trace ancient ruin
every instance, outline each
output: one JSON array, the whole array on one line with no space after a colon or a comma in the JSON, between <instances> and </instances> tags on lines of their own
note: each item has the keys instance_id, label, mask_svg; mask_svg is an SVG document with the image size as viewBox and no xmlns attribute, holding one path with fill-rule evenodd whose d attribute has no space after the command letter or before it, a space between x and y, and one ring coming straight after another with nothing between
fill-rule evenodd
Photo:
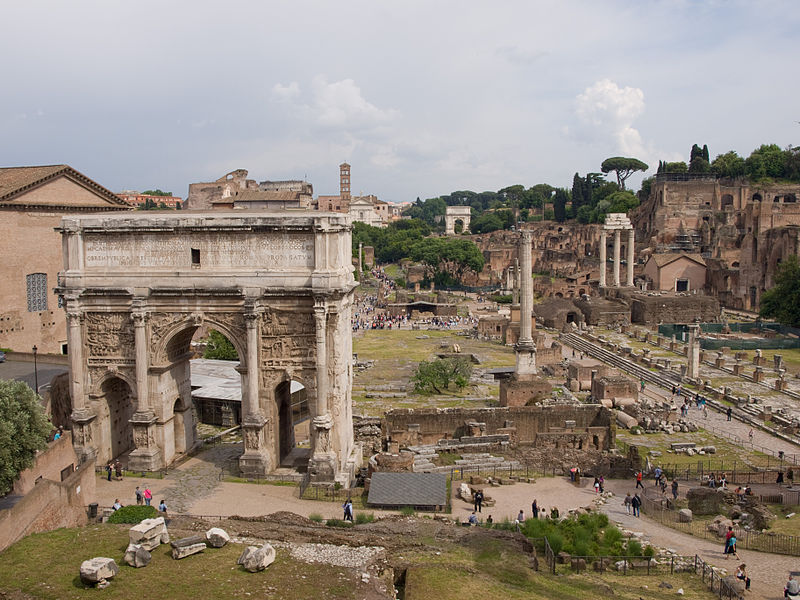
<instances>
[{"instance_id":1,"label":"ancient ruin","mask_svg":"<svg viewBox=\"0 0 800 600\"><path fill-rule=\"evenodd\" d=\"M60 227L64 249L64 269L58 290L67 310L74 445L82 456L95 455L98 465L129 452L128 468L150 471L163 468L197 442L189 382L190 340L203 323L221 331L238 351L242 381L244 452L238 462L243 475L265 475L278 468L294 448L289 386L293 380L305 385L313 426L308 471L312 480L348 482L360 461L359 449L353 442L351 392L352 381L350 319L355 282L352 274L350 220L344 215L310 213L211 213L194 214L108 215L64 218Z\"/></svg>"},{"instance_id":2,"label":"ancient ruin","mask_svg":"<svg viewBox=\"0 0 800 600\"><path fill-rule=\"evenodd\" d=\"M445 221L446 225L445 230L446 235L455 235L455 226L457 221L461 222L463 227L463 231L469 230L471 214L471 208L468 206L448 206L446 209Z\"/></svg>"}]
</instances>

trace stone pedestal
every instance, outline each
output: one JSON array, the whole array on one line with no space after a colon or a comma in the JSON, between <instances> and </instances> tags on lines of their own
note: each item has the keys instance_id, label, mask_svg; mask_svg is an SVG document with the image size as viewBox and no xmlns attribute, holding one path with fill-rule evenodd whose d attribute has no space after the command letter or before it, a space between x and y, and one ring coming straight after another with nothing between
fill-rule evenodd
<instances>
[{"instance_id":1,"label":"stone pedestal","mask_svg":"<svg viewBox=\"0 0 800 600\"><path fill-rule=\"evenodd\" d=\"M265 442L264 428L268 421L262 414L250 414L245 416L242 422L242 428L244 440L244 452L239 458L239 467L243 477L255 477L262 476L272 471L273 467L271 460L271 454Z\"/></svg>"},{"instance_id":2,"label":"stone pedestal","mask_svg":"<svg viewBox=\"0 0 800 600\"><path fill-rule=\"evenodd\" d=\"M142 411L134 414L130 421L133 431L133 437L135 449L131 452L128 458L128 469L136 471L157 471L164 466L160 449L155 441L156 417L152 411Z\"/></svg>"},{"instance_id":3,"label":"stone pedestal","mask_svg":"<svg viewBox=\"0 0 800 600\"><path fill-rule=\"evenodd\" d=\"M733 366L733 374L739 376L743 374L744 370L744 365L737 361Z\"/></svg>"},{"instance_id":4,"label":"stone pedestal","mask_svg":"<svg viewBox=\"0 0 800 600\"><path fill-rule=\"evenodd\" d=\"M522 379L514 377L507 379L501 381L499 399L500 406L519 407L534 404L550 397L552 390L552 385L545 379L536 375Z\"/></svg>"},{"instance_id":5,"label":"stone pedestal","mask_svg":"<svg viewBox=\"0 0 800 600\"><path fill-rule=\"evenodd\" d=\"M757 366L753 374L753 380L754 382L759 383L763 381L764 379L764 373L762 368Z\"/></svg>"},{"instance_id":6,"label":"stone pedestal","mask_svg":"<svg viewBox=\"0 0 800 600\"><path fill-rule=\"evenodd\" d=\"M96 453L93 445L91 425L96 416L87 409L77 409L71 414L73 446L80 463L91 457L93 459Z\"/></svg>"},{"instance_id":7,"label":"stone pedestal","mask_svg":"<svg viewBox=\"0 0 800 600\"><path fill-rule=\"evenodd\" d=\"M722 352L718 352L716 357L714 363L716 367L720 368L724 367L726 362L724 354Z\"/></svg>"},{"instance_id":8,"label":"stone pedestal","mask_svg":"<svg viewBox=\"0 0 800 600\"><path fill-rule=\"evenodd\" d=\"M515 346L516 359L515 372L521 378L537 374L536 357L536 346L532 343L520 343Z\"/></svg>"},{"instance_id":9,"label":"stone pedestal","mask_svg":"<svg viewBox=\"0 0 800 600\"><path fill-rule=\"evenodd\" d=\"M775 381L775 389L779 391L785 391L787 388L787 383L785 379L786 378L781 377Z\"/></svg>"},{"instance_id":10,"label":"stone pedestal","mask_svg":"<svg viewBox=\"0 0 800 600\"><path fill-rule=\"evenodd\" d=\"M309 463L309 473L312 482L332 482L336 474L336 456L331 450L331 442L330 438L332 426L332 420L330 414L325 414L314 418L312 422L312 427L315 434L316 445L314 449L313 455Z\"/></svg>"}]
</instances>

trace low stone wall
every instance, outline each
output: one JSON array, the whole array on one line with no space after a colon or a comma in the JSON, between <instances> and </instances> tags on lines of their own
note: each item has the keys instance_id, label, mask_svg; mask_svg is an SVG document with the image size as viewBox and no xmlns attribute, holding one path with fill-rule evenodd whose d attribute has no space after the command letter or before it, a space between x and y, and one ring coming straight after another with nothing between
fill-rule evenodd
<instances>
[{"instance_id":1,"label":"low stone wall","mask_svg":"<svg viewBox=\"0 0 800 600\"><path fill-rule=\"evenodd\" d=\"M54 481L47 479L42 479L11 508L0 511L0 552L23 537L35 533L47 531L63 527L73 527L82 525L87 522L86 506L95 499L96 478L93 460L87 460L63 481Z\"/></svg>"}]
</instances>

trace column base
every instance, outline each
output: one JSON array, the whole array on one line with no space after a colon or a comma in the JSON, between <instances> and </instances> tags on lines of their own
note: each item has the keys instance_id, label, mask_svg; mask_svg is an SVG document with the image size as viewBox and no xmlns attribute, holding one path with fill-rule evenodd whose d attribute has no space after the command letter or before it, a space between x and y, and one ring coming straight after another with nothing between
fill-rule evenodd
<instances>
[{"instance_id":1,"label":"column base","mask_svg":"<svg viewBox=\"0 0 800 600\"><path fill-rule=\"evenodd\" d=\"M136 471L157 471L165 466L162 454L155 441L155 426L157 419L154 411L136 411L129 422L132 424L135 449L128 456L128 469Z\"/></svg>"},{"instance_id":2,"label":"column base","mask_svg":"<svg viewBox=\"0 0 800 600\"><path fill-rule=\"evenodd\" d=\"M313 456L309 462L308 469L311 482L332 482L337 479L336 460L336 456L332 454L320 453Z\"/></svg>"},{"instance_id":3,"label":"column base","mask_svg":"<svg viewBox=\"0 0 800 600\"><path fill-rule=\"evenodd\" d=\"M537 375L536 358L536 346L531 342L520 342L515 347L516 361L515 368L515 372L518 377L520 376Z\"/></svg>"},{"instance_id":4,"label":"column base","mask_svg":"<svg viewBox=\"0 0 800 600\"><path fill-rule=\"evenodd\" d=\"M97 416L85 408L81 409L75 409L71 415L73 447L80 463L90 460L95 460L97 451L92 442L92 436L91 423Z\"/></svg>"},{"instance_id":5,"label":"column base","mask_svg":"<svg viewBox=\"0 0 800 600\"><path fill-rule=\"evenodd\" d=\"M264 429L268 421L262 414L251 414L245 416L242 422L242 428L244 440L244 452L239 458L239 468L242 476L248 478L257 478L266 475L274 470L273 462L264 439Z\"/></svg>"}]
</instances>

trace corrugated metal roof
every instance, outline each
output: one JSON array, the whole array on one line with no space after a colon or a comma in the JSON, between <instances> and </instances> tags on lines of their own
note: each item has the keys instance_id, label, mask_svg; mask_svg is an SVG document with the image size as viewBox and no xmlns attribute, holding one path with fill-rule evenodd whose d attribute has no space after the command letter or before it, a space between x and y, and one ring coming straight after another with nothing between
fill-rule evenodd
<instances>
[{"instance_id":1,"label":"corrugated metal roof","mask_svg":"<svg viewBox=\"0 0 800 600\"><path fill-rule=\"evenodd\" d=\"M367 504L384 505L433 506L444 506L447 502L447 493L446 474L441 473L377 472L372 474Z\"/></svg>"}]
</instances>

